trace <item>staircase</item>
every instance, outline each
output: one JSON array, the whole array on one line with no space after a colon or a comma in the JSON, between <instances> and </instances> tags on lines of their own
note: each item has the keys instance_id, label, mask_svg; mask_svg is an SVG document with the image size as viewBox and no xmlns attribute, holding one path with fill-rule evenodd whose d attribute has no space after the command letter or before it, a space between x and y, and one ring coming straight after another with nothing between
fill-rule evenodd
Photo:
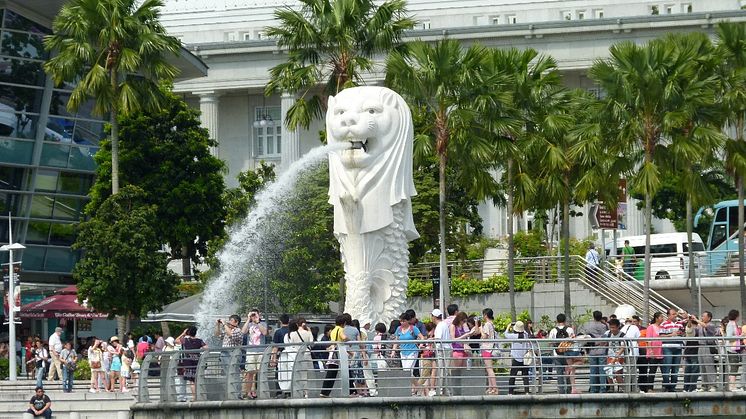
<instances>
[{"instance_id":1,"label":"staircase","mask_svg":"<svg viewBox=\"0 0 746 419\"><path fill-rule=\"evenodd\" d=\"M575 255L575 262L579 265L582 272L577 278L579 282L603 296L617 305L622 304L628 304L634 307L638 315L644 314L644 284L629 275L621 268L607 261L601 263L600 268L595 270L595 275L589 275L588 265L584 258ZM670 308L680 309L677 305L654 290L648 289L650 309L650 315L657 311L664 313Z\"/></svg>"},{"instance_id":2,"label":"staircase","mask_svg":"<svg viewBox=\"0 0 746 419\"><path fill-rule=\"evenodd\" d=\"M52 402L51 408L55 419L124 419L129 417L129 408L135 402L133 393L89 393L89 381L76 382L72 393L64 393L60 381L44 381L45 394L49 396ZM0 381L0 419L15 419L24 418L23 414L28 408L28 402L34 393L36 381L23 378L13 383L6 381Z\"/></svg>"}]
</instances>

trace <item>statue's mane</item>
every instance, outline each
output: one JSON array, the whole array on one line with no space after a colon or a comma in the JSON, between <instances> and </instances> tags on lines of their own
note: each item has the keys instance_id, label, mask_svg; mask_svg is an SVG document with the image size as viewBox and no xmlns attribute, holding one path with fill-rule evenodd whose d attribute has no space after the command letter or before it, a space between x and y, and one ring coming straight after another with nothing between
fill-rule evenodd
<instances>
[{"instance_id":1,"label":"statue's mane","mask_svg":"<svg viewBox=\"0 0 746 419\"><path fill-rule=\"evenodd\" d=\"M389 88L368 86L348 89L340 93L333 101L345 100L347 95L357 95L378 96L386 112L394 112L396 121L391 126L397 128L392 132L381 133L388 138L393 138L388 147L376 156L373 162L358 171L357 182L352 179L342 163L340 155L336 153L330 153L329 158L330 182L329 203L335 206L335 233L347 233L342 217L342 211L339 207L339 198L345 191L358 198L365 214L361 227L361 233L378 230L394 222L391 207L403 202L411 207L411 197L417 194L412 180L413 138L413 124L410 110L403 98ZM407 211L409 220L404 220L405 233L410 240L418 237L411 216L411 211ZM333 135L330 125L330 110L327 115L327 135Z\"/></svg>"}]
</instances>

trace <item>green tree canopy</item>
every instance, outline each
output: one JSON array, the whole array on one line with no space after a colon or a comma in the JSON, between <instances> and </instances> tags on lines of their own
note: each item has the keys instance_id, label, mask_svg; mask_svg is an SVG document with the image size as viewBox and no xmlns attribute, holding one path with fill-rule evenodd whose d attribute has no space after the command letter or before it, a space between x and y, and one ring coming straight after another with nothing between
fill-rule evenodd
<instances>
[{"instance_id":1,"label":"green tree canopy","mask_svg":"<svg viewBox=\"0 0 746 419\"><path fill-rule=\"evenodd\" d=\"M288 48L288 60L270 69L270 81L264 91L268 95L276 91L292 93L299 96L288 111L285 123L293 130L299 126L307 128L314 118L323 118L328 96L336 94L343 89L361 82L363 73L374 71L373 55L385 53L400 46L400 40L404 31L413 27L415 22L407 14L405 0L390 0L380 3L370 0L300 0L301 6L300 11L288 6L277 9L274 15L280 25L267 28L267 35L276 38L279 47Z\"/></svg>"},{"instance_id":2,"label":"green tree canopy","mask_svg":"<svg viewBox=\"0 0 746 419\"><path fill-rule=\"evenodd\" d=\"M123 185L136 185L144 191L144 200L155 207L157 217L152 227L157 234L158 242L170 245L171 258L190 258L197 262L207 254L207 245L209 241L224 234L224 221L226 217L225 188L223 177L225 165L221 160L211 155L209 149L216 142L209 138L207 130L201 127L198 113L177 96L169 93L161 110L119 116L121 135L120 153L121 179ZM103 203L112 193L108 187L111 174L111 143L105 140L95 158L98 164L96 181L90 193L92 199L85 210L90 215L95 215Z\"/></svg>"},{"instance_id":3,"label":"green tree canopy","mask_svg":"<svg viewBox=\"0 0 746 419\"><path fill-rule=\"evenodd\" d=\"M156 311L175 297L179 278L167 269L167 256L160 252L161 243L153 226L157 224L157 207L147 203L147 194L137 186L127 185L117 194L106 199L93 217L79 225L79 233L74 248L83 250L83 256L73 269L73 276L78 286L79 298L88 300L90 305L96 309L112 315L141 317L152 311Z\"/></svg>"},{"instance_id":4,"label":"green tree canopy","mask_svg":"<svg viewBox=\"0 0 746 419\"><path fill-rule=\"evenodd\" d=\"M63 83L74 84L67 107L74 112L88 100L93 100L95 113L102 115L110 114L112 150L111 177L113 194L118 192L118 118L120 114L126 115L141 109L149 110L158 109L163 98L161 83L170 84L179 71L167 61L167 56L178 54L180 43L176 38L168 35L159 21L160 8L164 5L161 0L71 0L63 5L53 22L53 35L47 36L44 41L45 47L56 54L45 63L44 67L58 85Z\"/></svg>"}]
</instances>

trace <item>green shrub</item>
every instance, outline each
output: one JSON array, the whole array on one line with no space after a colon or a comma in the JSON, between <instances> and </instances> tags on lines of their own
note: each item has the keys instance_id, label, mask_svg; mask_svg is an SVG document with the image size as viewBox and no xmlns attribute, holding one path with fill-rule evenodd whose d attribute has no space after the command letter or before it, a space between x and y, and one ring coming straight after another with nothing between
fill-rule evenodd
<instances>
[{"instance_id":1,"label":"green shrub","mask_svg":"<svg viewBox=\"0 0 746 419\"><path fill-rule=\"evenodd\" d=\"M511 318L510 313L497 313L494 318L493 323L498 334L501 335L506 330L508 326L511 322ZM525 323L530 319L530 315L528 311L524 309L524 311L517 313L517 319Z\"/></svg>"},{"instance_id":2,"label":"green shrub","mask_svg":"<svg viewBox=\"0 0 746 419\"><path fill-rule=\"evenodd\" d=\"M90 366L87 359L82 359L77 362L77 367L74 373L74 380L90 380L91 376Z\"/></svg>"},{"instance_id":3,"label":"green shrub","mask_svg":"<svg viewBox=\"0 0 746 419\"><path fill-rule=\"evenodd\" d=\"M8 379L9 375L9 370L10 366L9 363L9 359L0 359L0 380L3 380ZM17 365L17 374L21 374L21 370L20 365Z\"/></svg>"},{"instance_id":4,"label":"green shrub","mask_svg":"<svg viewBox=\"0 0 746 419\"><path fill-rule=\"evenodd\" d=\"M433 291L433 285L432 281L428 280L422 280L417 279L413 280L409 280L408 284L407 295L409 297L420 297L431 296Z\"/></svg>"},{"instance_id":5,"label":"green shrub","mask_svg":"<svg viewBox=\"0 0 746 419\"><path fill-rule=\"evenodd\" d=\"M476 279L463 275L461 277L453 279L451 283L451 296L458 297L462 297L479 294L500 293L504 293L509 291L509 284L507 276L503 275L494 275L484 280ZM433 289L432 281L422 280L410 280L407 292L407 297L428 296L432 295ZM515 275L515 292L521 292L533 290L534 280L523 275Z\"/></svg>"},{"instance_id":6,"label":"green shrub","mask_svg":"<svg viewBox=\"0 0 746 419\"><path fill-rule=\"evenodd\" d=\"M514 241L517 257L528 257L547 256L546 248L543 242L541 232L534 230L528 231L519 231L515 233Z\"/></svg>"}]
</instances>

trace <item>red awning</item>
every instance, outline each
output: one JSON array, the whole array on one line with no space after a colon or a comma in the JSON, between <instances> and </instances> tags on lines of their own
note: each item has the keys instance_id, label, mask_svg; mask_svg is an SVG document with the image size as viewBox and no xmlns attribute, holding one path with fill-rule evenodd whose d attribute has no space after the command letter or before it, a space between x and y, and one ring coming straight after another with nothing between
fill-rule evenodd
<instances>
[{"instance_id":1,"label":"red awning","mask_svg":"<svg viewBox=\"0 0 746 419\"><path fill-rule=\"evenodd\" d=\"M108 318L107 314L95 312L90 308L80 304L77 299L77 290L75 286L71 286L62 289L53 295L39 301L27 304L21 307L20 318L68 318L91 319Z\"/></svg>"}]
</instances>

